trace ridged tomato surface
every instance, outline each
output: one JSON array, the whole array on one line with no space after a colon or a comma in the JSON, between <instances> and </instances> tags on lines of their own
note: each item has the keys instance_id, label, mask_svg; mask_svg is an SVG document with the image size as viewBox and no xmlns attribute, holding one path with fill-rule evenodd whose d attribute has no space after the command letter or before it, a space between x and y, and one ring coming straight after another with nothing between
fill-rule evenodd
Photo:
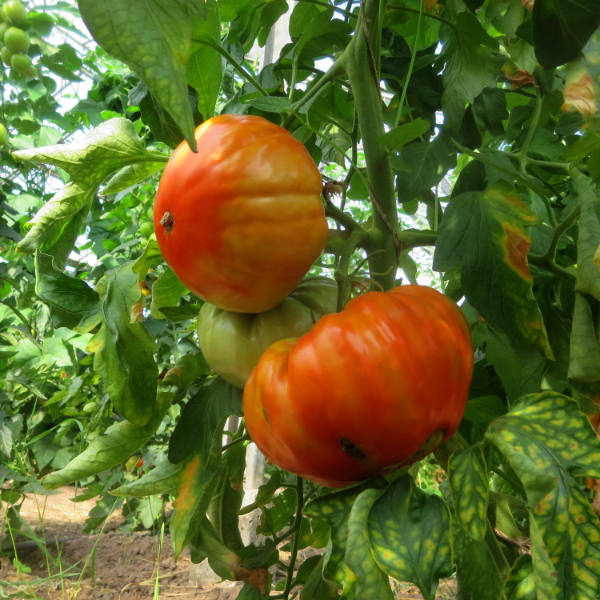
<instances>
[{"instance_id":1,"label":"ridged tomato surface","mask_svg":"<svg viewBox=\"0 0 600 600\"><path fill-rule=\"evenodd\" d=\"M342 312L322 317L310 332L300 338L277 342L266 350L247 382L244 393L244 413L249 434L262 452L278 466L319 484L331 487L342 487L380 472L385 472L412 462L425 445L428 453L451 436L459 425L465 408L473 370L474 359L471 335L466 319L454 302L433 289L416 285L406 285L387 292L369 292L349 302Z\"/></svg>"},{"instance_id":2,"label":"ridged tomato surface","mask_svg":"<svg viewBox=\"0 0 600 600\"><path fill-rule=\"evenodd\" d=\"M193 153L185 141L174 152L161 179L154 205L154 223L157 240L164 258L187 288L199 297L224 310L255 313L273 308L297 287L327 243L328 229L321 198L322 180L318 170L306 149L286 130L257 116L223 115L209 120L197 128L195 135L199 153Z\"/></svg>"}]
</instances>

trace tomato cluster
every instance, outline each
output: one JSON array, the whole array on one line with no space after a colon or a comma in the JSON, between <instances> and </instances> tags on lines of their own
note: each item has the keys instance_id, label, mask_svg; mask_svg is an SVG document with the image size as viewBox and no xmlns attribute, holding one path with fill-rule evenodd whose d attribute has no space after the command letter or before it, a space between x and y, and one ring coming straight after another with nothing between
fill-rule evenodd
<instances>
[{"instance_id":1,"label":"tomato cluster","mask_svg":"<svg viewBox=\"0 0 600 600\"><path fill-rule=\"evenodd\" d=\"M3 44L0 53L0 57L5 65L14 68L19 74L31 78L37 77L38 73L36 68L32 63L31 57L25 53L29 49L30 43L30 39L27 33L22 27L26 20L27 16L27 11L23 4L18 0L7 0L2 6L0 13L1 24L0 25L0 40Z\"/></svg>"},{"instance_id":2,"label":"tomato cluster","mask_svg":"<svg viewBox=\"0 0 600 600\"><path fill-rule=\"evenodd\" d=\"M430 288L414 285L398 287L388 292L365 292L336 314L337 286L331 279L313 276L301 281L324 248L329 233L321 199L322 179L306 149L285 130L258 117L225 115L207 121L196 130L197 154L185 142L176 149L165 170L154 205L154 229L164 258L187 288L206 301L198 317L198 336L203 355L215 372L244 390L244 413L248 432L263 453L278 466L328 487L343 487L377 473L386 473L419 460L453 435L463 415L472 376L474 356L470 331L462 311L446 296Z\"/></svg>"}]
</instances>

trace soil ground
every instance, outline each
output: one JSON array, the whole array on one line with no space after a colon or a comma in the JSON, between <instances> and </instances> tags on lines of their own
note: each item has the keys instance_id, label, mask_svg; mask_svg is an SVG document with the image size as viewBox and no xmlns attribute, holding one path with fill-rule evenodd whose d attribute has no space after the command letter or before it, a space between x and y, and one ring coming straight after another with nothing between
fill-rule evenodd
<instances>
[{"instance_id":1,"label":"soil ground","mask_svg":"<svg viewBox=\"0 0 600 600\"><path fill-rule=\"evenodd\" d=\"M148 532L120 534L116 531L122 519L119 514L112 516L99 539L95 557L93 581L91 575L91 554L98 535L82 534L84 522L95 501L73 503L74 488L61 488L62 494L48 497L44 507L44 497L27 497L20 513L40 538L41 536L38 508L43 511L44 532L50 552L56 563L50 565L51 579L46 558L38 548L26 548L18 551L18 560L32 572L19 574L10 557L2 558L0 568L0 591L15 598L37 598L47 600L139 600L153 598L157 564L159 569L159 599L173 598L179 600L234 600L239 593L242 584L224 583L228 587L213 586L193 587L189 580L190 559L187 548L175 563L169 536L165 533L162 552L158 563L159 536L153 536ZM421 596L415 588L406 586L396 589L397 600L422 600ZM454 599L454 587L442 584L440 598ZM60 551L63 576L56 560ZM84 575L80 577L85 561L89 560ZM53 541L73 538L58 544ZM68 567L78 564L70 572ZM22 585L14 586L15 581Z\"/></svg>"}]
</instances>

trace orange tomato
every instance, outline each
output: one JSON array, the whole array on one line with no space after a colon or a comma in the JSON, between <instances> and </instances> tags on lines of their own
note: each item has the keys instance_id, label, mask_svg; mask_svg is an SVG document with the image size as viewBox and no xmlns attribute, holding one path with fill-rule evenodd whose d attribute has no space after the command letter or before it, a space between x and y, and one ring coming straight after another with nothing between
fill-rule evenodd
<instances>
[{"instance_id":1,"label":"orange tomato","mask_svg":"<svg viewBox=\"0 0 600 600\"><path fill-rule=\"evenodd\" d=\"M328 237L328 229L321 198L322 180L318 170L304 146L286 130L257 116L222 115L209 120L197 128L198 153L193 153L186 141L175 150L163 174L154 205L154 228L163 257L186 287L199 297L224 310L253 313L270 310L296 288L324 248Z\"/></svg>"},{"instance_id":2,"label":"orange tomato","mask_svg":"<svg viewBox=\"0 0 600 600\"><path fill-rule=\"evenodd\" d=\"M265 456L278 466L319 484L331 487L342 487L381 472L385 473L418 460L452 436L462 419L472 376L474 357L470 330L464 315L452 301L433 289L409 284L386 292L369 292L349 302L342 312L322 317L310 332L300 338L278 341L266 350L250 377L244 391L244 413L249 434Z\"/></svg>"}]
</instances>

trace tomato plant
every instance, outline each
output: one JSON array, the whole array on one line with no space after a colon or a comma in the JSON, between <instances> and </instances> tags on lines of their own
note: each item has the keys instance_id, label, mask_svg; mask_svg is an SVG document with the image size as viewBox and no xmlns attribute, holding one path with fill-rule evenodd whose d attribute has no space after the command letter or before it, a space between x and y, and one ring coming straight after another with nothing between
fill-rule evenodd
<instances>
[{"instance_id":1,"label":"tomato plant","mask_svg":"<svg viewBox=\"0 0 600 600\"><path fill-rule=\"evenodd\" d=\"M226 380L243 389L250 374L258 362L263 352L273 343L282 339L297 337L307 333L321 316L335 312L337 297L337 287L331 279L320 277L308 277L293 292L278 305L270 310L256 314L245 314L222 310L207 303L201 308L197 323L199 345L207 362L213 370Z\"/></svg>"},{"instance_id":2,"label":"tomato plant","mask_svg":"<svg viewBox=\"0 0 600 600\"><path fill-rule=\"evenodd\" d=\"M327 240L327 225L321 200L322 179L307 150L284 129L261 118L252 116L223 115L210 120L196 129L197 153L192 152L187 142L183 142L173 154L163 174L154 205L154 224L161 253L185 286L201 298L222 309L253 313L264 311L274 307L298 285L322 251ZM278 253L272 253L272 247L278 247Z\"/></svg>"}]
</instances>

